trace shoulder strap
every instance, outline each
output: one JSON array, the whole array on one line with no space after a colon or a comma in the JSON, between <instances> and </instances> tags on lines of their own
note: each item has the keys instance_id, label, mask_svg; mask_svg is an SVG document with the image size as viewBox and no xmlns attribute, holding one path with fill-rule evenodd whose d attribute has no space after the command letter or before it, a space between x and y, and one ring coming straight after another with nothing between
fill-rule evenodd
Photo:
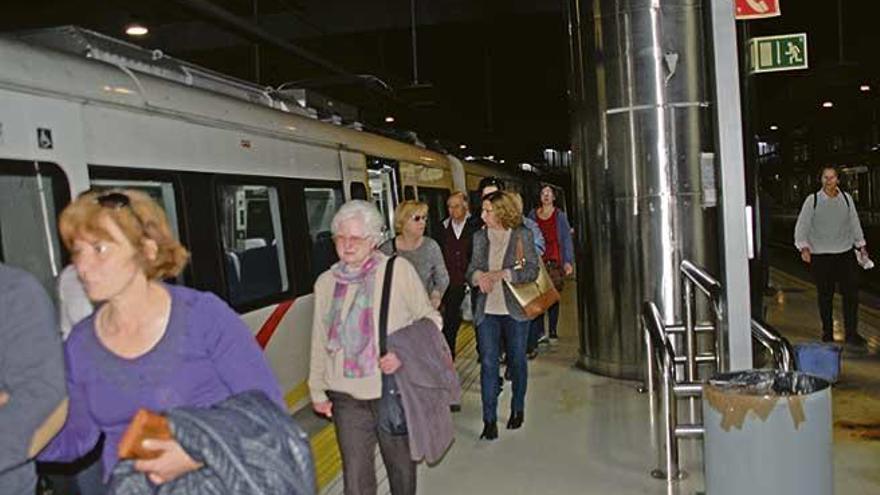
<instances>
[{"instance_id":1,"label":"shoulder strap","mask_svg":"<svg viewBox=\"0 0 880 495\"><path fill-rule=\"evenodd\" d=\"M514 231L512 234L517 236L516 253L516 263L521 263L524 259L524 250L522 238L522 233Z\"/></svg>"},{"instance_id":2,"label":"shoulder strap","mask_svg":"<svg viewBox=\"0 0 880 495\"><path fill-rule=\"evenodd\" d=\"M387 351L386 345L387 335L387 330L388 314L390 299L390 293L392 282L394 263L397 255L393 255L389 259L386 264L385 272L382 291L382 297L380 306L379 329L379 340L380 356L384 356Z\"/></svg>"},{"instance_id":3,"label":"shoulder strap","mask_svg":"<svg viewBox=\"0 0 880 495\"><path fill-rule=\"evenodd\" d=\"M847 206L848 210L850 207L850 202L848 196L848 194L844 191L840 191L843 195L843 197Z\"/></svg>"},{"instance_id":4,"label":"shoulder strap","mask_svg":"<svg viewBox=\"0 0 880 495\"><path fill-rule=\"evenodd\" d=\"M818 198L818 192L815 192L813 195L813 209L815 210L817 206Z\"/></svg>"},{"instance_id":5,"label":"shoulder strap","mask_svg":"<svg viewBox=\"0 0 880 495\"><path fill-rule=\"evenodd\" d=\"M398 250L396 242L396 236L391 239L392 245L392 251L393 255L396 255L398 252Z\"/></svg>"}]
</instances>

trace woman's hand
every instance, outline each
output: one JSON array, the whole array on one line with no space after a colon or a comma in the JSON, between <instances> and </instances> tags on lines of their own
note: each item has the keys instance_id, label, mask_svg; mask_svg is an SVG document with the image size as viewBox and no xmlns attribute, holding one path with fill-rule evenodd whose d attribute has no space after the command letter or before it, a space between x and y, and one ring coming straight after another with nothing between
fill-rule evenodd
<instances>
[{"instance_id":1,"label":"woman's hand","mask_svg":"<svg viewBox=\"0 0 880 495\"><path fill-rule=\"evenodd\" d=\"M137 471L143 472L153 484L158 485L172 481L182 475L201 468L202 464L195 461L186 453L176 440L166 440L148 439L143 441L143 447L150 450L162 451L160 456L155 459L147 460L139 460L135 462L134 467Z\"/></svg>"},{"instance_id":2,"label":"woman's hand","mask_svg":"<svg viewBox=\"0 0 880 495\"><path fill-rule=\"evenodd\" d=\"M434 309L438 309L440 306L442 302L442 296L439 292L435 291L430 296L430 300L432 305Z\"/></svg>"},{"instance_id":3,"label":"woman's hand","mask_svg":"<svg viewBox=\"0 0 880 495\"><path fill-rule=\"evenodd\" d=\"M331 419L333 415L332 410L332 402L328 400L326 401L313 403L312 406L314 411L319 415L324 416Z\"/></svg>"},{"instance_id":4,"label":"woman's hand","mask_svg":"<svg viewBox=\"0 0 880 495\"><path fill-rule=\"evenodd\" d=\"M379 363L380 368L384 374L393 374L399 369L402 364L396 354L392 352L388 352L384 356L380 358Z\"/></svg>"},{"instance_id":5,"label":"woman's hand","mask_svg":"<svg viewBox=\"0 0 880 495\"><path fill-rule=\"evenodd\" d=\"M570 276L573 272L573 265L570 263L565 263L563 267L563 269L565 276Z\"/></svg>"},{"instance_id":6,"label":"woman's hand","mask_svg":"<svg viewBox=\"0 0 880 495\"><path fill-rule=\"evenodd\" d=\"M494 287L495 281L492 272L482 272L477 277L477 283L482 293L486 294L490 293Z\"/></svg>"}]
</instances>

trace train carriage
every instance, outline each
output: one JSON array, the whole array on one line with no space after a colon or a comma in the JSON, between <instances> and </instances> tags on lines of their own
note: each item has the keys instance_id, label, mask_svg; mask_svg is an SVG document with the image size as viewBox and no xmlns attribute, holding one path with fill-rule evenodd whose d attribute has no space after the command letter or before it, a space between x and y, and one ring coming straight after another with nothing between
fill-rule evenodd
<instances>
[{"instance_id":1,"label":"train carriage","mask_svg":"<svg viewBox=\"0 0 880 495\"><path fill-rule=\"evenodd\" d=\"M0 261L25 268L36 275L53 294L54 280L69 258L58 238L56 216L73 196L91 188L125 187L147 191L163 205L178 236L192 252L192 260L177 282L219 294L239 312L266 352L292 412L307 403L308 358L312 313L311 287L316 277L336 260L329 225L335 210L348 198L372 199L380 207L393 234L393 207L404 198L418 198L430 203L432 231L438 229L450 191L476 188L474 182L487 175L501 175L513 183L525 183L521 175L489 166L461 163L456 157L366 132L318 121L303 109L265 89L78 28L67 27L0 40Z\"/></svg>"}]
</instances>

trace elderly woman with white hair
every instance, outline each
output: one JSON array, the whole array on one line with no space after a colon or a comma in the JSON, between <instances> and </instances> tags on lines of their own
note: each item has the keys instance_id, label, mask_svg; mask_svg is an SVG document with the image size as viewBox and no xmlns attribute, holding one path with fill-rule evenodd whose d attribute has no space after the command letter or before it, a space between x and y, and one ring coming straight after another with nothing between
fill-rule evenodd
<instances>
[{"instance_id":1,"label":"elderly woman with white hair","mask_svg":"<svg viewBox=\"0 0 880 495\"><path fill-rule=\"evenodd\" d=\"M373 456L378 441L393 494L414 494L416 486L416 466L412 460L407 435L396 436L378 427L378 408L382 391L382 374L394 374L401 366L401 360L392 351L380 358L378 347L380 310L384 277L389 257L376 249L382 235L383 219L375 206L367 201L353 200L343 205L333 218L331 228L339 261L317 279L314 289L315 305L313 320L309 385L313 409L319 414L333 418L343 464L344 490L346 494L375 494L377 489ZM441 328L442 320L430 301L417 272L406 259L398 258L393 268L387 326L388 335L425 317Z\"/></svg>"}]
</instances>

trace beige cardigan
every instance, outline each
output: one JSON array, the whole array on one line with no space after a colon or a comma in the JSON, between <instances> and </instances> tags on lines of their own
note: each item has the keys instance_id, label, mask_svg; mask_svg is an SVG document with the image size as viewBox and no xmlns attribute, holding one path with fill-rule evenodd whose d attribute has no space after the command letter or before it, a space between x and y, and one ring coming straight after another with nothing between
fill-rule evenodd
<instances>
[{"instance_id":1,"label":"beige cardigan","mask_svg":"<svg viewBox=\"0 0 880 495\"><path fill-rule=\"evenodd\" d=\"M325 320L331 304L335 281L329 269L319 277L314 285L315 302L313 318L309 384L312 403L328 401L326 391L330 390L348 394L357 399L363 400L378 399L381 395L381 377L377 361L375 374L361 378L348 378L343 376L343 352L328 353L326 346L328 329ZM414 267L405 258L399 257L395 262L388 317L388 335L422 318L430 318L438 329L442 328L442 317L433 307ZM383 263L376 271L373 298L375 337L374 341L378 347L379 320L383 280L387 264ZM355 291L349 290L343 303L343 315L351 307Z\"/></svg>"}]
</instances>

